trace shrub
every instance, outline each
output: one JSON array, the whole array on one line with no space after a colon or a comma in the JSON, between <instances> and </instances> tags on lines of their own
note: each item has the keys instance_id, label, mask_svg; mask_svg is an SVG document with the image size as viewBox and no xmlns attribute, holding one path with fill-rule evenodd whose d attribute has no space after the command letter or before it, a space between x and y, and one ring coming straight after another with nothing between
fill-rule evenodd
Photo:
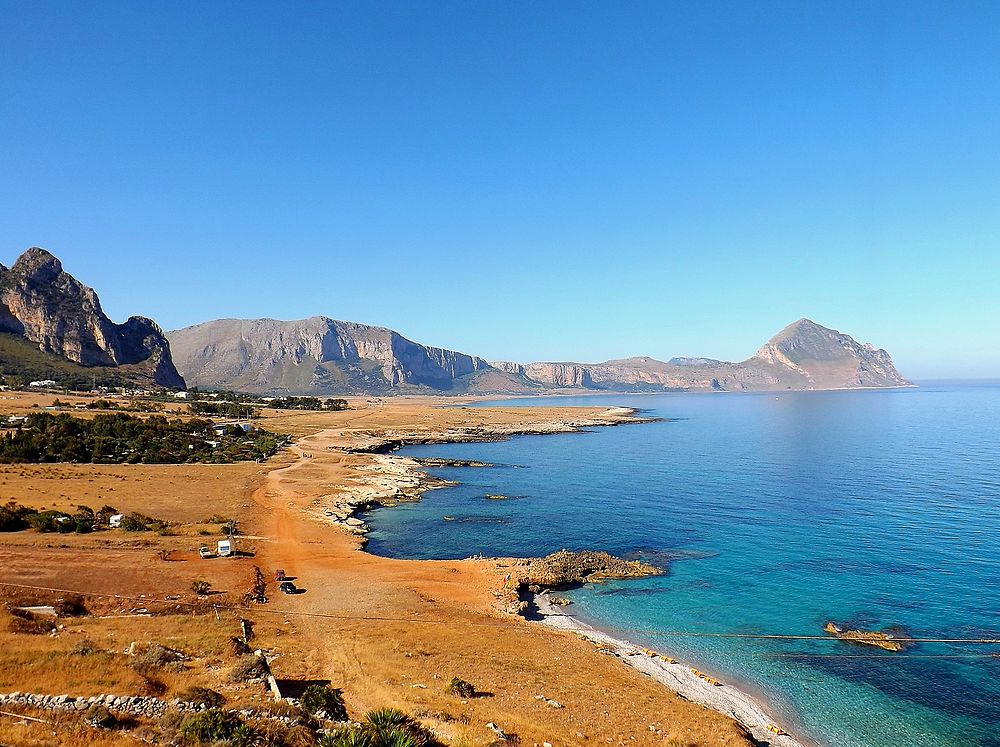
<instances>
[{"instance_id":1,"label":"shrub","mask_svg":"<svg viewBox=\"0 0 1000 747\"><path fill-rule=\"evenodd\" d=\"M136 512L124 515L121 521L120 528L125 531L133 532L148 531L159 531L164 529L168 526L167 522Z\"/></svg>"},{"instance_id":2,"label":"shrub","mask_svg":"<svg viewBox=\"0 0 1000 747\"><path fill-rule=\"evenodd\" d=\"M58 616L63 617L74 617L87 616L89 612L84 604L83 597L79 595L72 595L57 600L53 605Z\"/></svg>"},{"instance_id":3,"label":"shrub","mask_svg":"<svg viewBox=\"0 0 1000 747\"><path fill-rule=\"evenodd\" d=\"M186 741L198 744L210 743L230 739L236 730L242 723L238 717L234 714L213 708L190 716L183 721L180 728L181 734Z\"/></svg>"},{"instance_id":4,"label":"shrub","mask_svg":"<svg viewBox=\"0 0 1000 747\"><path fill-rule=\"evenodd\" d=\"M470 683L457 677L453 677L445 690L450 694L463 698L472 698L476 691L474 686Z\"/></svg>"},{"instance_id":5,"label":"shrub","mask_svg":"<svg viewBox=\"0 0 1000 747\"><path fill-rule=\"evenodd\" d=\"M300 698L301 705L307 713L312 714L323 711L333 720L346 720L347 715L343 700L341 689L315 684L307 687Z\"/></svg>"},{"instance_id":6,"label":"shrub","mask_svg":"<svg viewBox=\"0 0 1000 747\"><path fill-rule=\"evenodd\" d=\"M89 639L84 639L77 642L70 650L70 655L85 656L91 656L99 651Z\"/></svg>"},{"instance_id":7,"label":"shrub","mask_svg":"<svg viewBox=\"0 0 1000 747\"><path fill-rule=\"evenodd\" d=\"M261 743L261 736L255 728L248 723L242 723L234 728L229 739L229 747L255 747Z\"/></svg>"},{"instance_id":8,"label":"shrub","mask_svg":"<svg viewBox=\"0 0 1000 747\"><path fill-rule=\"evenodd\" d=\"M199 686L192 686L178 694L178 698L183 701L206 706L210 708L219 708L225 703L226 699L222 694L212 689Z\"/></svg>"},{"instance_id":9,"label":"shrub","mask_svg":"<svg viewBox=\"0 0 1000 747\"><path fill-rule=\"evenodd\" d=\"M56 520L65 516L59 511L48 510L29 514L26 518L29 524L39 532L50 532L58 530L61 523L70 523L68 522L59 522Z\"/></svg>"},{"instance_id":10,"label":"shrub","mask_svg":"<svg viewBox=\"0 0 1000 747\"><path fill-rule=\"evenodd\" d=\"M317 743L317 747L375 747L375 743L370 733L361 727L344 727L322 737Z\"/></svg>"},{"instance_id":11,"label":"shrub","mask_svg":"<svg viewBox=\"0 0 1000 747\"><path fill-rule=\"evenodd\" d=\"M396 727L405 726L411 723L411 719L408 715L397 709L393 708L380 708L368 712L365 717L365 726L376 730L387 729Z\"/></svg>"},{"instance_id":12,"label":"shrub","mask_svg":"<svg viewBox=\"0 0 1000 747\"><path fill-rule=\"evenodd\" d=\"M211 587L209 582L202 580L194 580L191 585L191 590L196 594L200 596L207 595Z\"/></svg>"},{"instance_id":13,"label":"shrub","mask_svg":"<svg viewBox=\"0 0 1000 747\"><path fill-rule=\"evenodd\" d=\"M229 675L229 680L233 682L245 682L259 679L265 676L267 672L267 665L263 658L256 655L250 654L240 658L234 666Z\"/></svg>"},{"instance_id":14,"label":"shrub","mask_svg":"<svg viewBox=\"0 0 1000 747\"><path fill-rule=\"evenodd\" d=\"M316 738L314 732L308 727L301 725L297 725L289 727L283 736L282 743L285 747L313 747L316 743Z\"/></svg>"},{"instance_id":15,"label":"shrub","mask_svg":"<svg viewBox=\"0 0 1000 747\"><path fill-rule=\"evenodd\" d=\"M398 709L392 708L383 708L370 711L366 716L361 728L370 734L373 747L427 747L438 743L431 733L415 720Z\"/></svg>"},{"instance_id":16,"label":"shrub","mask_svg":"<svg viewBox=\"0 0 1000 747\"><path fill-rule=\"evenodd\" d=\"M159 644L151 644L145 651L134 657L131 663L131 667L141 674L147 674L164 669L175 671L183 669L182 658L181 654Z\"/></svg>"},{"instance_id":17,"label":"shrub","mask_svg":"<svg viewBox=\"0 0 1000 747\"><path fill-rule=\"evenodd\" d=\"M0 532L7 532L18 531L26 529L30 526L29 517L36 513L34 510L14 502L14 501L10 501L0 507Z\"/></svg>"}]
</instances>

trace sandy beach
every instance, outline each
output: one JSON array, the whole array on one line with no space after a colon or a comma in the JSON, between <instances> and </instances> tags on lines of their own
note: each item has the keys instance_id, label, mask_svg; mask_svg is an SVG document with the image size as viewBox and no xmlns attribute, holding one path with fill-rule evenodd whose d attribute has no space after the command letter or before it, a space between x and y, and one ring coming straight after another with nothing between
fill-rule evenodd
<instances>
[{"instance_id":1,"label":"sandy beach","mask_svg":"<svg viewBox=\"0 0 1000 747\"><path fill-rule=\"evenodd\" d=\"M714 685L704 677L699 677L692 667L662 652L656 652L610 635L578 619L550 601L548 592L532 596L541 623L554 628L573 632L609 652L634 669L648 675L673 691L694 702L729 716L747 728L756 740L781 747L813 747L787 734L776 734L768 730L768 726L776 723L754 698L729 684Z\"/></svg>"}]
</instances>

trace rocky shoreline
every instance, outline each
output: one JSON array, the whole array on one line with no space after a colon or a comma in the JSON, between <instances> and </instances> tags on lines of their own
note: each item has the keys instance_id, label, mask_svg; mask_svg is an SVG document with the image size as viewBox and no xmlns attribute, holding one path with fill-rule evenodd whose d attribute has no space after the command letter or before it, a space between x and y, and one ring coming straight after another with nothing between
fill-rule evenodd
<instances>
[{"instance_id":1,"label":"rocky shoreline","mask_svg":"<svg viewBox=\"0 0 1000 747\"><path fill-rule=\"evenodd\" d=\"M508 570L501 588L495 592L502 612L573 632L594 642L603 652L616 657L688 699L732 717L756 743L784 747L805 747L780 729L755 700L738 689L707 676L678 661L615 638L580 622L560 609L568 600L552 596L549 592L604 580L638 578L660 574L664 570L638 561L620 559L605 552L564 550L542 558L496 559L499 568ZM326 517L363 540L369 526L357 515L371 509L419 499L425 492L455 484L424 472L425 467L458 466L490 467L486 462L432 458L416 459L391 454L403 446L419 444L501 441L519 435L537 435L578 432L592 427L651 422L659 419L636 417L633 408L612 408L597 418L582 418L529 427L485 427L454 429L432 434L388 433L379 438L370 437L347 450L351 454L369 454L373 460L356 468L372 476L352 479L349 492L339 497L336 506L325 509Z\"/></svg>"},{"instance_id":2,"label":"rocky shoreline","mask_svg":"<svg viewBox=\"0 0 1000 747\"><path fill-rule=\"evenodd\" d=\"M369 528L363 517L366 511L418 500L427 491L452 486L456 483L428 474L425 468L446 466L487 468L495 465L473 460L453 460L431 457L419 459L394 455L394 451L408 445L504 441L516 436L578 433L590 428L656 422L661 418L640 417L634 408L612 407L594 417L573 418L524 426L485 426L470 428L449 429L432 433L424 433L391 431L379 436L364 435L356 436L353 443L341 451L354 455L370 455L370 460L354 468L363 475L346 480L343 491L326 495L318 502L316 511L319 516L348 532L361 538L363 548Z\"/></svg>"}]
</instances>

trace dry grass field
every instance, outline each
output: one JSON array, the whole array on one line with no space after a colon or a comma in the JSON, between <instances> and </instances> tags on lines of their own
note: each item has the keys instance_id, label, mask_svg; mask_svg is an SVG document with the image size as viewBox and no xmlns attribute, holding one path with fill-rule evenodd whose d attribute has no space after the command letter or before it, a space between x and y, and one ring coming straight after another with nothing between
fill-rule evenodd
<instances>
[{"instance_id":1,"label":"dry grass field","mask_svg":"<svg viewBox=\"0 0 1000 747\"><path fill-rule=\"evenodd\" d=\"M97 509L106 502L124 511L135 510L174 522L165 535L109 530L87 534L0 533L0 565L4 571L0 601L47 603L67 594L28 588L80 591L92 615L58 620L64 626L51 636L15 632L8 617L0 622L0 692L15 690L77 695L162 693L166 698L195 683L214 688L233 702L265 702L264 688L227 682L234 657L227 647L241 615L253 620L258 644L272 655L275 677L290 682L323 681L343 688L349 713L356 718L372 707L395 706L415 714L448 744L485 745L497 741L487 722L519 735L522 745L653 744L746 747L747 739L732 720L686 701L574 635L529 623L499 611L497 599L506 571L498 561L399 561L361 552L359 539L321 520L312 509L320 496L343 488L372 457L344 452L344 447L404 433L432 436L449 430L496 426L520 428L598 414L599 409L508 408L443 407L455 401L421 398L376 401L357 398L345 412L264 412L263 428L295 434L296 444L264 465L8 465L0 468L0 498L64 509L82 503ZM96 731L61 719L59 724L22 723L0 715L0 744L124 745L120 734ZM306 593L286 597L269 584L270 603L241 610L237 605L256 564L268 575L282 567ZM138 673L124 651L134 641L159 643L192 656L178 671ZM220 537L218 525L204 522L213 515L238 517L243 537L237 545L253 557L201 560L195 549ZM204 578L217 592L197 614L184 604L198 603L190 584ZM468 700L446 693L446 684L456 676L473 683L480 694ZM98 651L85 656L72 653L83 640ZM559 702L555 709L537 696Z\"/></svg>"}]
</instances>

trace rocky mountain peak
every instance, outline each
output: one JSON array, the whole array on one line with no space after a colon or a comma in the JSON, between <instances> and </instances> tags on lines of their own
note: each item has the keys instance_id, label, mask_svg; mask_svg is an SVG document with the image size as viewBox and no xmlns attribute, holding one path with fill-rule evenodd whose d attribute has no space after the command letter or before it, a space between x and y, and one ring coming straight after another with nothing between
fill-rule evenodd
<instances>
[{"instance_id":1,"label":"rocky mountain peak","mask_svg":"<svg viewBox=\"0 0 1000 747\"><path fill-rule=\"evenodd\" d=\"M184 388L184 382L173 365L168 343L161 330L151 321L142 317L132 317L123 324L115 324L103 312L97 294L64 271L60 260L44 249L32 246L21 255L10 269L0 269L0 331L20 337L36 345L40 351L60 357L84 366L123 368L127 378L138 382L174 388Z\"/></svg>"},{"instance_id":2,"label":"rocky mountain peak","mask_svg":"<svg viewBox=\"0 0 1000 747\"><path fill-rule=\"evenodd\" d=\"M63 271L62 265L59 259L43 248L37 247L31 247L22 254L14 264L10 271L19 276L37 283L49 283L55 280Z\"/></svg>"}]
</instances>

